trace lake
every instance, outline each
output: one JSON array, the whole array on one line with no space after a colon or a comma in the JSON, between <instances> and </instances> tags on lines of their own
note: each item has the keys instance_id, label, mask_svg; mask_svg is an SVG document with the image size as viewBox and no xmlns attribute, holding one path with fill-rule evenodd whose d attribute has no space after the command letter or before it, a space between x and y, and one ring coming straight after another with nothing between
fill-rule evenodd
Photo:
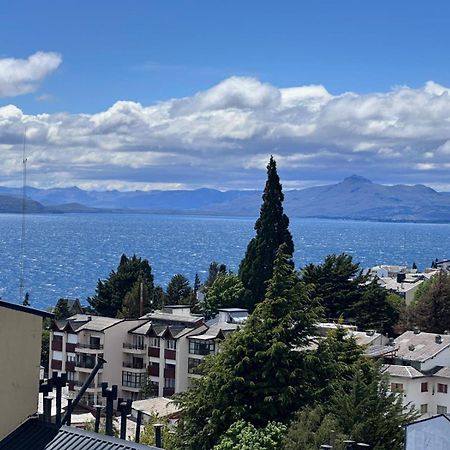
<instances>
[{"instance_id":1,"label":"lake","mask_svg":"<svg viewBox=\"0 0 450 450\"><path fill-rule=\"evenodd\" d=\"M213 259L226 265L235 272L245 251L248 242L254 234L254 218L211 217L197 216L135 214L65 214L61 215L30 215L26 217L25 264L25 291L29 291L32 307L46 308L52 305L61 297L76 297L83 301L94 292L98 278L106 278L110 271L116 268L122 253L144 257L150 261L157 284L165 286L173 274L182 273L193 282L196 271L204 281L209 264ZM428 267L433 259L450 256L450 224L385 223L338 220L304 219L291 219L290 229L294 238L296 267L300 267L308 263L320 263L327 254L347 252L365 268L379 263L411 265L415 261L420 268ZM19 299L21 215L0 214L0 251L2 266L0 273L0 297L16 303Z\"/></svg>"}]
</instances>

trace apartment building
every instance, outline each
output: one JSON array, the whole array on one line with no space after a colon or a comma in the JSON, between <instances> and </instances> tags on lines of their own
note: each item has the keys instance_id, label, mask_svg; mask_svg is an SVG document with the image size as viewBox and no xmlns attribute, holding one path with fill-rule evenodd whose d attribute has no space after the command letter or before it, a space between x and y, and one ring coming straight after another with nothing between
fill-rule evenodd
<instances>
[{"instance_id":1,"label":"apartment building","mask_svg":"<svg viewBox=\"0 0 450 450\"><path fill-rule=\"evenodd\" d=\"M55 321L51 331L51 339L49 363L50 372L67 373L69 390L75 396L77 391L83 385L96 363L98 355L108 361L98 372L85 393L83 400L87 405L99 404L104 401L101 396L101 384L105 381L119 386L119 397L125 397L124 393L120 389L122 364L121 351L124 338L129 329L143 324L147 320L127 320L85 315L76 315L64 321Z\"/></svg>"},{"instance_id":2,"label":"apartment building","mask_svg":"<svg viewBox=\"0 0 450 450\"><path fill-rule=\"evenodd\" d=\"M390 390L401 395L405 404L410 403L419 411L422 417L430 417L437 414L447 414L450 410L450 335L441 335L416 331L406 331L394 341L396 349L390 357L385 359L386 364L382 367L382 371L390 376Z\"/></svg>"},{"instance_id":3,"label":"apartment building","mask_svg":"<svg viewBox=\"0 0 450 450\"><path fill-rule=\"evenodd\" d=\"M0 406L1 410L0 429L0 441L8 434L37 410L40 364L42 325L43 318L50 318L54 316L47 312L0 300Z\"/></svg>"}]
</instances>

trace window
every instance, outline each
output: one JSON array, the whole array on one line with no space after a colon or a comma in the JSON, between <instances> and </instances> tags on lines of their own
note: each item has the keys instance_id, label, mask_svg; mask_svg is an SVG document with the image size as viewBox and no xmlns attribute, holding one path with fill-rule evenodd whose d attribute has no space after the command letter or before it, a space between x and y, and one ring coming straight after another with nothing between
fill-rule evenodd
<instances>
[{"instance_id":1,"label":"window","mask_svg":"<svg viewBox=\"0 0 450 450\"><path fill-rule=\"evenodd\" d=\"M447 414L447 407L445 406L437 405L437 414Z\"/></svg>"},{"instance_id":2,"label":"window","mask_svg":"<svg viewBox=\"0 0 450 450\"><path fill-rule=\"evenodd\" d=\"M160 339L157 337L151 337L150 340L150 347L154 347L159 348L160 346Z\"/></svg>"},{"instance_id":3,"label":"window","mask_svg":"<svg viewBox=\"0 0 450 450\"><path fill-rule=\"evenodd\" d=\"M91 335L90 340L90 348L93 349L101 349L100 340L100 338L98 337L92 337Z\"/></svg>"},{"instance_id":4,"label":"window","mask_svg":"<svg viewBox=\"0 0 450 450\"><path fill-rule=\"evenodd\" d=\"M75 363L76 359L76 355L74 354L67 354L67 362L71 362Z\"/></svg>"},{"instance_id":5,"label":"window","mask_svg":"<svg viewBox=\"0 0 450 450\"><path fill-rule=\"evenodd\" d=\"M133 335L132 340L132 348L137 349L144 349L144 336L142 335Z\"/></svg>"},{"instance_id":6,"label":"window","mask_svg":"<svg viewBox=\"0 0 450 450\"><path fill-rule=\"evenodd\" d=\"M67 374L67 380L70 381L75 381L75 372L68 371Z\"/></svg>"},{"instance_id":7,"label":"window","mask_svg":"<svg viewBox=\"0 0 450 450\"><path fill-rule=\"evenodd\" d=\"M60 335L58 335L54 334L53 337L53 342L55 342L62 343L63 339L64 338Z\"/></svg>"},{"instance_id":8,"label":"window","mask_svg":"<svg viewBox=\"0 0 450 450\"><path fill-rule=\"evenodd\" d=\"M443 393L447 394L448 390L448 385L446 384L438 383L438 388L437 390L439 393Z\"/></svg>"},{"instance_id":9,"label":"window","mask_svg":"<svg viewBox=\"0 0 450 450\"><path fill-rule=\"evenodd\" d=\"M198 368L199 364L203 361L200 359L192 358L188 358L188 373L191 374L198 374Z\"/></svg>"},{"instance_id":10,"label":"window","mask_svg":"<svg viewBox=\"0 0 450 450\"><path fill-rule=\"evenodd\" d=\"M403 384L401 383L391 383L391 392L396 393L402 393L403 391Z\"/></svg>"},{"instance_id":11,"label":"window","mask_svg":"<svg viewBox=\"0 0 450 450\"><path fill-rule=\"evenodd\" d=\"M420 413L422 414L426 414L428 411L428 404L423 404L421 405L420 406Z\"/></svg>"},{"instance_id":12,"label":"window","mask_svg":"<svg viewBox=\"0 0 450 450\"><path fill-rule=\"evenodd\" d=\"M167 388L175 388L175 379L171 378L165 378L164 381L164 387Z\"/></svg>"},{"instance_id":13,"label":"window","mask_svg":"<svg viewBox=\"0 0 450 450\"><path fill-rule=\"evenodd\" d=\"M208 355L215 352L215 342L212 340L204 340L190 339L189 342L189 353L191 354L202 355Z\"/></svg>"},{"instance_id":14,"label":"window","mask_svg":"<svg viewBox=\"0 0 450 450\"><path fill-rule=\"evenodd\" d=\"M166 339L166 348L168 349L175 350L176 348L176 341L172 339L168 339L167 341Z\"/></svg>"},{"instance_id":15,"label":"window","mask_svg":"<svg viewBox=\"0 0 450 450\"><path fill-rule=\"evenodd\" d=\"M422 382L421 385L421 392L428 392L428 383L426 382Z\"/></svg>"},{"instance_id":16,"label":"window","mask_svg":"<svg viewBox=\"0 0 450 450\"><path fill-rule=\"evenodd\" d=\"M122 374L122 385L128 387L136 388L139 389L143 387L145 383L146 379L146 377L145 373L137 373L125 371L123 371Z\"/></svg>"}]
</instances>

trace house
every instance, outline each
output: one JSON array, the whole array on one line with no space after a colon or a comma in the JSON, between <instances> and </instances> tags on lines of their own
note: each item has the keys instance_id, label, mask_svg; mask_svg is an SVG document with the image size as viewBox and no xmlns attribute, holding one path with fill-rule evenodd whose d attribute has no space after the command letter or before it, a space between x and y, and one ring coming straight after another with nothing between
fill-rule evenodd
<instances>
[{"instance_id":1,"label":"house","mask_svg":"<svg viewBox=\"0 0 450 450\"><path fill-rule=\"evenodd\" d=\"M131 416L136 419L138 411L142 411L143 416L142 420L145 424L155 415L159 417L168 419L171 423L175 423L180 415L180 409L172 399L161 397L155 397L141 400L133 402Z\"/></svg>"},{"instance_id":2,"label":"house","mask_svg":"<svg viewBox=\"0 0 450 450\"><path fill-rule=\"evenodd\" d=\"M44 318L52 318L53 314L28 307L0 300L0 409L2 413L0 423L0 440L21 424L25 419L36 412L37 408L39 384L42 324Z\"/></svg>"},{"instance_id":3,"label":"house","mask_svg":"<svg viewBox=\"0 0 450 450\"><path fill-rule=\"evenodd\" d=\"M406 425L405 436L405 450L450 450L450 419L447 415L442 414L420 420L419 420Z\"/></svg>"},{"instance_id":4,"label":"house","mask_svg":"<svg viewBox=\"0 0 450 450\"><path fill-rule=\"evenodd\" d=\"M416 331L406 331L394 341L395 351L385 357L386 364L382 367L382 372L389 375L390 390L402 396L404 404L410 403L424 417L429 417L438 414L446 414L450 409L449 385L450 381L450 336Z\"/></svg>"}]
</instances>

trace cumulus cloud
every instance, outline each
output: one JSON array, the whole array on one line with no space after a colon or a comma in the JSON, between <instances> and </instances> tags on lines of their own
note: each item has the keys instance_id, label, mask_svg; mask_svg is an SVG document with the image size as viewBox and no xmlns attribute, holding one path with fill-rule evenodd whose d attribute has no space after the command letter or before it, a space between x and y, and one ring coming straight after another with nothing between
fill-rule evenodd
<instances>
[{"instance_id":1,"label":"cumulus cloud","mask_svg":"<svg viewBox=\"0 0 450 450\"><path fill-rule=\"evenodd\" d=\"M37 52L26 59L4 58L0 60L0 97L8 97L20 95L33 92L37 89L38 83L52 72L58 68L62 60L61 55L53 52Z\"/></svg>"},{"instance_id":2,"label":"cumulus cloud","mask_svg":"<svg viewBox=\"0 0 450 450\"><path fill-rule=\"evenodd\" d=\"M376 92L362 95L351 92L333 95L324 86L315 85L280 88L249 77L232 77L207 90L186 98L173 99L148 106L136 102L120 101L98 114L53 114L27 115L12 105L0 108L0 172L3 176L0 182L14 183L20 180L20 147L24 125L27 129L27 147L31 182L37 185L76 185L104 188L114 186L128 187L187 187L210 186L221 188L261 188L265 175L265 164L270 154L276 155L286 186L292 187L324 182L334 182L354 172L378 181L389 183L424 183L449 189L446 171L450 164L450 89L432 82L418 89L401 86L386 92Z\"/></svg>"}]
</instances>

